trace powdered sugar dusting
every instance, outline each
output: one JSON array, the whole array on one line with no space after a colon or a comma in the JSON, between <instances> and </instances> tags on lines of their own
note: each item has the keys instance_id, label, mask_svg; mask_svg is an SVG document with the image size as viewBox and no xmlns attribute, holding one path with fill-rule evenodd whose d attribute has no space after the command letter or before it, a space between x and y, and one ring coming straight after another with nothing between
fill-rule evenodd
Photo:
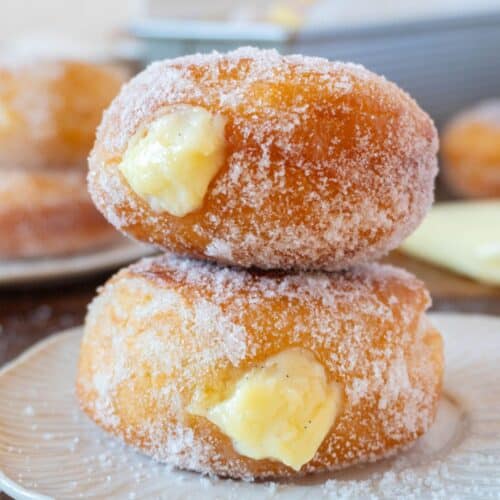
<instances>
[{"instance_id":1,"label":"powdered sugar dusting","mask_svg":"<svg viewBox=\"0 0 500 500\"><path fill-rule=\"evenodd\" d=\"M265 268L340 269L377 258L396 246L418 225L430 206L433 196L433 181L437 171L437 134L430 119L411 98L393 84L357 65L299 56L282 56L273 50L260 50L246 47L226 54L200 54L154 63L125 86L104 116L90 160L89 189L96 204L109 220L122 231L175 252L218 261ZM228 144L226 163L211 185L202 209L186 218L177 218L152 211L128 186L116 167L131 136L170 106L179 104L202 106L227 118L226 139Z\"/></svg>"}]
</instances>

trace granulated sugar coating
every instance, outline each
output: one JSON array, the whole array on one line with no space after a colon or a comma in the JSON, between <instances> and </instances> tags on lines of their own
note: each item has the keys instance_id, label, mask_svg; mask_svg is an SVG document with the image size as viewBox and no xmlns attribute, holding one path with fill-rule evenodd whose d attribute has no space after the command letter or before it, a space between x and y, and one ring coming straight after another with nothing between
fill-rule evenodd
<instances>
[{"instance_id":1,"label":"granulated sugar coating","mask_svg":"<svg viewBox=\"0 0 500 500\"><path fill-rule=\"evenodd\" d=\"M157 459L182 468L238 478L295 477L296 472L279 462L268 459L253 460L237 453L228 437L207 419L190 414L187 409L197 388L208 391L235 381L270 357L289 348L298 347L309 350L324 367L329 380L340 384L342 392L342 410L312 460L304 465L299 474L332 470L386 456L411 443L429 428L434 417L441 384L442 349L440 336L429 323L425 314L430 302L428 294L418 280L406 272L387 266L371 264L343 273L288 273L239 270L165 255L154 259L146 259L121 271L104 286L89 308L81 351L78 381L78 393L81 406L99 425Z\"/></svg>"},{"instance_id":2,"label":"granulated sugar coating","mask_svg":"<svg viewBox=\"0 0 500 500\"><path fill-rule=\"evenodd\" d=\"M276 51L243 48L226 54L197 55L154 63L126 85L104 115L90 159L89 188L96 205L117 228L139 240L149 242L177 253L246 267L337 270L378 258L398 245L420 222L431 204L436 170L437 134L431 120L410 97L395 85L359 66L300 56L281 56ZM177 105L201 106L225 118L226 155L224 164L210 185L201 208L183 217L176 217L166 212L156 212L130 188L118 168L131 136Z\"/></svg>"}]
</instances>

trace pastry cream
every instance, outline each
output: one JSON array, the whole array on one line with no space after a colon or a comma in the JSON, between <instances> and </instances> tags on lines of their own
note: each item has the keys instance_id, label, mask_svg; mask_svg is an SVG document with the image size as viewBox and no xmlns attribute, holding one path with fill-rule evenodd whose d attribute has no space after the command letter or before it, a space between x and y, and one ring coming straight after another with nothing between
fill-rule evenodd
<instances>
[{"instance_id":1,"label":"pastry cream","mask_svg":"<svg viewBox=\"0 0 500 500\"><path fill-rule=\"evenodd\" d=\"M401 246L402 251L416 257L444 267L482 282L493 284L500 284L500 201L482 201L480 202L455 202L443 203L435 205L422 224Z\"/></svg>"},{"instance_id":2,"label":"pastry cream","mask_svg":"<svg viewBox=\"0 0 500 500\"><path fill-rule=\"evenodd\" d=\"M134 135L128 145L119 168L133 190L142 198L148 202L152 209L158 212L165 211L173 215L181 217L201 207L209 184L224 162L224 132L225 120L222 116L213 115L202 107L182 106L157 119Z\"/></svg>"},{"instance_id":3,"label":"pastry cream","mask_svg":"<svg viewBox=\"0 0 500 500\"><path fill-rule=\"evenodd\" d=\"M324 368L309 351L299 348L290 348L268 359L261 365L257 366L246 373L236 382L221 385L224 389L205 389L196 393L189 410L193 414L204 416L219 427L222 432L231 438L235 450L242 455L255 459L269 458L278 460L296 470L312 459L323 440L331 428L340 410L342 397L339 385L328 381Z\"/></svg>"}]
</instances>

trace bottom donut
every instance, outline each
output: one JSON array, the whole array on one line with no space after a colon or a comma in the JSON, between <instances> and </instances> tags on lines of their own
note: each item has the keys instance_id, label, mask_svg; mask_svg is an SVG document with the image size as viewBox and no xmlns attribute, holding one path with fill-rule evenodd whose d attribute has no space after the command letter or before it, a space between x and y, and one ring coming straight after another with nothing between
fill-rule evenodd
<instances>
[{"instance_id":1,"label":"bottom donut","mask_svg":"<svg viewBox=\"0 0 500 500\"><path fill-rule=\"evenodd\" d=\"M290 274L240 270L166 256L143 260L119 272L106 283L89 307L81 349L77 389L81 408L100 426L158 460L185 469L244 479L281 478L328 471L385 457L414 442L433 423L441 388L443 361L441 337L424 315L431 299L421 283L411 275L394 267L372 264L342 273L302 273Z\"/></svg>"},{"instance_id":2,"label":"bottom donut","mask_svg":"<svg viewBox=\"0 0 500 500\"><path fill-rule=\"evenodd\" d=\"M43 257L78 253L104 246L119 240L120 236L117 232L101 215L93 205L87 192L84 172L39 170L37 171L3 171L0 189L0 234L9 236L0 239L0 259Z\"/></svg>"}]
</instances>

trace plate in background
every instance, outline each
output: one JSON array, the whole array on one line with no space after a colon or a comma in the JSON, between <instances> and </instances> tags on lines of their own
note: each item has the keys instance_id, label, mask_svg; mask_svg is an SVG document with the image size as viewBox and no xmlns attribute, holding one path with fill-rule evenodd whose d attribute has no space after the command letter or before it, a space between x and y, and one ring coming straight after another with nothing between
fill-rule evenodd
<instances>
[{"instance_id":1,"label":"plate in background","mask_svg":"<svg viewBox=\"0 0 500 500\"><path fill-rule=\"evenodd\" d=\"M154 249L145 245L124 239L119 243L87 253L48 258L11 260L0 261L0 287L8 287L20 285L37 284L49 282L57 282L106 271L116 269L142 257L153 253Z\"/></svg>"},{"instance_id":2,"label":"plate in background","mask_svg":"<svg viewBox=\"0 0 500 500\"><path fill-rule=\"evenodd\" d=\"M298 484L252 483L203 477L197 474L175 470L156 463L107 435L81 414L74 397L74 384L81 329L73 329L54 336L40 343L0 371L0 489L17 498L27 499L58 498L166 498L170 499L201 498L255 499L366 498L498 498L500 484L500 319L484 316L433 314L432 319L445 337L446 374L443 395L435 425L414 447L394 458L321 477L313 477Z\"/></svg>"}]
</instances>

